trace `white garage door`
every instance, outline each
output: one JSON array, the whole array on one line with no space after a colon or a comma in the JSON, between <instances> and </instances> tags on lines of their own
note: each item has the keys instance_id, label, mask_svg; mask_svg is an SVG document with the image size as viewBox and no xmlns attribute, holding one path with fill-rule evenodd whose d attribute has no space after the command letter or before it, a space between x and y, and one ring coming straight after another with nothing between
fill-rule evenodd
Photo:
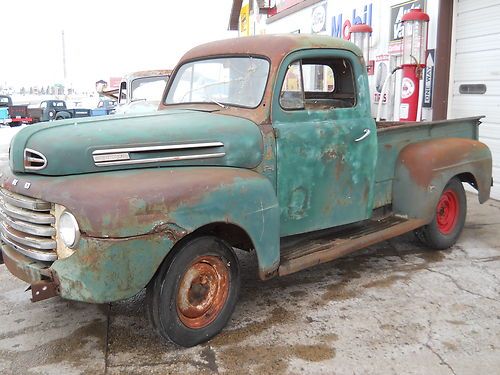
<instances>
[{"instance_id":1,"label":"white garage door","mask_svg":"<svg viewBox=\"0 0 500 375\"><path fill-rule=\"evenodd\" d=\"M495 182L492 192L492 197L500 200L500 0L455 0L456 16L454 20L455 24L455 46L451 85L453 83L450 110L450 117L462 117L480 115L486 115L480 128L480 139L490 147L493 155L493 175Z\"/></svg>"}]
</instances>

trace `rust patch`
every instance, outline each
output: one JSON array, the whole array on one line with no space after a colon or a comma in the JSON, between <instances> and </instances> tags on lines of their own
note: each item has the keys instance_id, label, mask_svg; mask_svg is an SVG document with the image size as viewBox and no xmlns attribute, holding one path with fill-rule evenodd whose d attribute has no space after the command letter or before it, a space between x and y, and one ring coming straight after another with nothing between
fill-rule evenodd
<instances>
[{"instance_id":1,"label":"rust patch","mask_svg":"<svg viewBox=\"0 0 500 375\"><path fill-rule=\"evenodd\" d=\"M431 182L435 174L441 169L460 164L465 161L469 161L473 159L474 153L479 152L488 146L474 140L457 138L440 138L421 142L410 144L403 149L398 157L400 161L408 170L413 181L423 187L427 187ZM485 160L484 163L488 163L491 161Z\"/></svg>"}]
</instances>

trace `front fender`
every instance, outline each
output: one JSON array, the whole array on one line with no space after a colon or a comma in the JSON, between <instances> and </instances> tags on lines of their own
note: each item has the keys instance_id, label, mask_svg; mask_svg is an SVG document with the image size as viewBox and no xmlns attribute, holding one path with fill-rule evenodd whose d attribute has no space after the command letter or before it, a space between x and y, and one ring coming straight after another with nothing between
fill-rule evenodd
<instances>
[{"instance_id":1,"label":"front fender","mask_svg":"<svg viewBox=\"0 0 500 375\"><path fill-rule=\"evenodd\" d=\"M208 224L222 222L237 225L247 233L257 253L260 274L265 275L274 272L279 264L279 208L274 188L269 180L256 172L247 169L220 167L183 167L179 168L154 168L60 177L29 176L29 191L24 190L27 176L16 175L7 177L6 185L16 192L62 205L76 216L81 232L81 237L78 248L72 256L56 261L52 266L61 281L61 295L66 298L96 302L107 302L132 296L145 286L168 253L181 238ZM14 186L8 182L16 176L20 182Z\"/></svg>"},{"instance_id":2,"label":"front fender","mask_svg":"<svg viewBox=\"0 0 500 375\"><path fill-rule=\"evenodd\" d=\"M455 176L459 176L464 181L469 180L467 176L472 175L474 179L480 203L484 202L489 198L491 186L492 168L491 152L485 144L474 140L458 138L445 138L443 139L435 139L414 143L407 146L401 151L396 164L395 177L393 185L393 209L395 213L413 218L423 219L429 222L433 219L435 207L444 188L448 181Z\"/></svg>"}]
</instances>

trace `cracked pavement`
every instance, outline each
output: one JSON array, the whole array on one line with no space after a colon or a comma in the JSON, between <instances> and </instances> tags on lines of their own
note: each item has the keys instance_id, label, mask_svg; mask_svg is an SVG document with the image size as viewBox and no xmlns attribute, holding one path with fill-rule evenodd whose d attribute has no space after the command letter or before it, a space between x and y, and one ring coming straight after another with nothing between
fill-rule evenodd
<instances>
[{"instance_id":1,"label":"cracked pavement","mask_svg":"<svg viewBox=\"0 0 500 375\"><path fill-rule=\"evenodd\" d=\"M449 250L436 252L425 249L410 234L376 245L345 258L278 279L262 282L256 278L256 263L252 256L241 254L243 277L240 299L229 325L221 334L209 342L194 348L184 349L162 341L152 333L144 316L144 293L122 302L99 306L73 302L56 298L32 304L24 283L10 275L4 266L0 266L0 373L5 374L206 374L226 373L281 374L494 374L500 367L500 202L490 200L480 207L475 196L468 193L469 211L465 230L456 246Z\"/></svg>"}]
</instances>

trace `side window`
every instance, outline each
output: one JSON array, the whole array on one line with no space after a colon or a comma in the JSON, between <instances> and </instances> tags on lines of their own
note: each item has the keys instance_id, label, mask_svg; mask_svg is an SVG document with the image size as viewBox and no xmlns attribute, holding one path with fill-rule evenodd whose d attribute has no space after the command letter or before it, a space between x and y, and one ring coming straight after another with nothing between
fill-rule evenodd
<instances>
[{"instance_id":1,"label":"side window","mask_svg":"<svg viewBox=\"0 0 500 375\"><path fill-rule=\"evenodd\" d=\"M40 104L40 108L42 109L46 109L47 107L47 102L43 102Z\"/></svg>"},{"instance_id":2,"label":"side window","mask_svg":"<svg viewBox=\"0 0 500 375\"><path fill-rule=\"evenodd\" d=\"M301 64L299 60L289 65L285 77L280 94L280 105L285 109L304 109L304 92L302 86L302 75Z\"/></svg>"},{"instance_id":3,"label":"side window","mask_svg":"<svg viewBox=\"0 0 500 375\"><path fill-rule=\"evenodd\" d=\"M127 98L127 84L124 80L124 82L121 82L119 92L119 103L121 103L126 102Z\"/></svg>"},{"instance_id":4,"label":"side window","mask_svg":"<svg viewBox=\"0 0 500 375\"><path fill-rule=\"evenodd\" d=\"M354 75L350 61L342 58L330 59L319 58L315 59L305 59L295 62L289 66L283 85L280 97L280 104L285 109L320 109L348 108L356 106L356 92ZM294 82L300 82L300 85L294 85Z\"/></svg>"},{"instance_id":5,"label":"side window","mask_svg":"<svg viewBox=\"0 0 500 375\"><path fill-rule=\"evenodd\" d=\"M332 93L335 87L334 84L334 78L333 71L331 67L327 65L315 64L309 64L303 65L304 85L304 92L327 92Z\"/></svg>"}]
</instances>

